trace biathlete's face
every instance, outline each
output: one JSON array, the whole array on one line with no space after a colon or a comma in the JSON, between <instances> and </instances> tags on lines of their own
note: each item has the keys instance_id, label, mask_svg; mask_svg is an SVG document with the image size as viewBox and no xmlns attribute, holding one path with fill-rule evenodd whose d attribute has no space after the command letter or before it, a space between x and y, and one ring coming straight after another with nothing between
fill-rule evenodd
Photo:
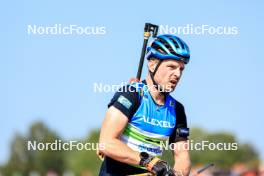
<instances>
[{"instance_id":1,"label":"biathlete's face","mask_svg":"<svg viewBox=\"0 0 264 176\"><path fill-rule=\"evenodd\" d=\"M168 60L164 60L160 65L154 77L156 82L163 88L161 89L167 92L173 92L176 87L182 75L182 73L185 67L183 62L170 59ZM157 64L153 64L154 69L155 67L155 65ZM152 61L150 62L154 62L156 61Z\"/></svg>"}]
</instances>

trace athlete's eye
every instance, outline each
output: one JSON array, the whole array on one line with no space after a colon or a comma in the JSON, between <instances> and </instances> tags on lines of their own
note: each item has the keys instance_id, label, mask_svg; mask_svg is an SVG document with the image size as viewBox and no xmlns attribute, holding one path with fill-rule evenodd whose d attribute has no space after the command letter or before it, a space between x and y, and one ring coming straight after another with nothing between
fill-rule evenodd
<instances>
[{"instance_id":1,"label":"athlete's eye","mask_svg":"<svg viewBox=\"0 0 264 176\"><path fill-rule=\"evenodd\" d=\"M177 67L173 65L171 65L166 66L170 69L175 69Z\"/></svg>"},{"instance_id":2,"label":"athlete's eye","mask_svg":"<svg viewBox=\"0 0 264 176\"><path fill-rule=\"evenodd\" d=\"M184 69L184 67L180 67L180 71L183 71Z\"/></svg>"}]
</instances>

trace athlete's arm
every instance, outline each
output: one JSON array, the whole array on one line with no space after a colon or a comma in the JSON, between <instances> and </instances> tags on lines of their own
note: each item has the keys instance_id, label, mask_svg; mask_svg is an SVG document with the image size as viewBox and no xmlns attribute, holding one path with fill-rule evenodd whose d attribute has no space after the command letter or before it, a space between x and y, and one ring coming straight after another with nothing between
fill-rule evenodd
<instances>
[{"instance_id":1,"label":"athlete's arm","mask_svg":"<svg viewBox=\"0 0 264 176\"><path fill-rule=\"evenodd\" d=\"M177 120L177 124L176 129L173 134L170 138L170 143L173 143L174 147L173 146L174 165L174 169L177 173L177 175L179 175L188 176L190 172L191 164L188 147L188 135L184 134L179 134L180 129L187 129L187 121L185 112L184 107L182 104L177 101L176 108Z\"/></svg>"},{"instance_id":2,"label":"athlete's arm","mask_svg":"<svg viewBox=\"0 0 264 176\"><path fill-rule=\"evenodd\" d=\"M137 152L133 150L126 145L121 141L120 142L119 137L122 133L127 124L128 120L127 116L126 116L119 110L115 107L111 106L108 110L102 125L99 142L103 145L104 145L104 147L100 147L104 149L105 150L100 150L100 152L107 156L123 163L138 165L140 161L140 159L139 152Z\"/></svg>"},{"instance_id":3,"label":"athlete's arm","mask_svg":"<svg viewBox=\"0 0 264 176\"><path fill-rule=\"evenodd\" d=\"M115 160L119 161L123 163L138 165L140 161L139 152L134 151L122 142L119 138L127 124L129 120L137 109L139 105L139 95L135 88L130 86L122 87L128 89L119 90L114 96L111 101L108 105L109 108L106 113L105 118L102 125L99 142L104 146L99 152Z\"/></svg>"},{"instance_id":4,"label":"athlete's arm","mask_svg":"<svg viewBox=\"0 0 264 176\"><path fill-rule=\"evenodd\" d=\"M189 151L183 146L186 146L187 141L180 141L173 144L175 145L174 148L173 152L174 158L174 169L178 174L179 175L188 176L190 172L191 164L189 153Z\"/></svg>"}]
</instances>

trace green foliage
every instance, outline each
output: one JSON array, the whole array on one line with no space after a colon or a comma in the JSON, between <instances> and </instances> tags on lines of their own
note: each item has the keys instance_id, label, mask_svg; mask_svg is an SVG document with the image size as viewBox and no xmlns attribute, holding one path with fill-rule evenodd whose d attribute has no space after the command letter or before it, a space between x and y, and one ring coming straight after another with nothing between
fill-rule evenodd
<instances>
[{"instance_id":1,"label":"green foliage","mask_svg":"<svg viewBox=\"0 0 264 176\"><path fill-rule=\"evenodd\" d=\"M74 171L77 175L81 175L81 173L86 172L91 172L93 176L94 175L98 175L98 173L101 163L101 161L97 155L95 150L97 147L97 145L99 137L99 131L98 130L92 131L88 137L85 140L81 141L83 143L96 144L90 147L94 150L83 150L79 151L77 150L71 151L67 158L67 162L70 170Z\"/></svg>"},{"instance_id":2,"label":"green foliage","mask_svg":"<svg viewBox=\"0 0 264 176\"><path fill-rule=\"evenodd\" d=\"M191 150L190 152L193 165L200 164L215 163L219 167L226 168L230 168L233 164L242 162L250 166L257 166L259 163L259 158L257 153L251 144L241 144L236 140L234 135L225 132L209 133L205 131L198 128L192 128L190 137L190 141L194 143L202 143L202 141L209 141L206 143L213 143L211 149L215 146L220 145L220 149L224 147L224 150L219 150L216 146L214 150L210 150L210 147L205 147L205 150Z\"/></svg>"},{"instance_id":3,"label":"green foliage","mask_svg":"<svg viewBox=\"0 0 264 176\"><path fill-rule=\"evenodd\" d=\"M41 150L36 150L28 149L28 142L36 141L38 143L50 143L60 139L59 136L49 130L43 123L37 122L31 126L28 136L24 137L18 134L16 135L11 144L11 155L9 160L5 167L3 167L2 172L6 175L13 175L15 174L25 176L23 175L28 175L32 171L37 171L43 175L48 171L54 171L57 173L62 174L65 168L65 155L63 151Z\"/></svg>"}]
</instances>

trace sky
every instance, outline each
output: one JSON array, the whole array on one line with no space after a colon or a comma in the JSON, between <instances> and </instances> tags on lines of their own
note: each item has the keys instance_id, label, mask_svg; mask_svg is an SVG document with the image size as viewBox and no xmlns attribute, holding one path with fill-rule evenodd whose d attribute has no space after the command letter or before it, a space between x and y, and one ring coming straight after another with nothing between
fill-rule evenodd
<instances>
[{"instance_id":1,"label":"sky","mask_svg":"<svg viewBox=\"0 0 264 176\"><path fill-rule=\"evenodd\" d=\"M94 84L111 85L117 85L127 81L136 75L142 45L144 23L149 22L163 26L168 26L171 33L179 26L191 25L195 27L205 25L213 27L219 27L233 28L236 34L211 34L207 32L203 34L176 34L189 45L191 52L191 59L185 69L180 83L172 94L175 98L184 104L189 126L199 126L211 132L227 131L236 135L239 141L252 143L261 155L262 162L264 158L264 142L260 137L263 132L263 92L264 88L263 75L263 30L264 26L262 21L264 17L263 8L264 2L259 0L233 1L224 0L220 1L177 1L173 0L167 1L86 1L82 0L70 1L32 1L7 1L2 3L0 12L1 28L0 76L1 80L0 93L0 114L1 120L0 137L0 164L4 164L9 159L9 146L16 133L26 135L31 124L37 121L42 121L50 128L56 131L62 138L67 139L81 138L87 136L92 129L100 128L107 106L114 92L99 92L94 90ZM75 33L70 35L56 34L36 34L28 33L28 26L38 26L47 27L57 25L65 26L76 25L94 30L92 34L80 35ZM143 78L146 74L146 66L144 66Z\"/></svg>"}]
</instances>

